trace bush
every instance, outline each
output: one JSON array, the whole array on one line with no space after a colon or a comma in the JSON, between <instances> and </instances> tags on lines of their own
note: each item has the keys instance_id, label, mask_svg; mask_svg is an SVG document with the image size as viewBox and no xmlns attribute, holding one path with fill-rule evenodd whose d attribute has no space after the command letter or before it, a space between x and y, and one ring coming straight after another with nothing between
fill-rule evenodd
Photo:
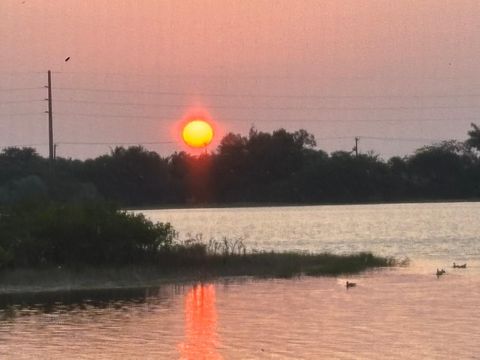
<instances>
[{"instance_id":1,"label":"bush","mask_svg":"<svg viewBox=\"0 0 480 360\"><path fill-rule=\"evenodd\" d=\"M121 265L155 261L161 251L171 246L176 234L170 223L153 223L142 215L122 211L110 204L95 202L76 204L55 204L37 205L20 206L3 209L0 215L0 266L27 267L45 265L77 265L81 264L100 265Z\"/></svg>"}]
</instances>

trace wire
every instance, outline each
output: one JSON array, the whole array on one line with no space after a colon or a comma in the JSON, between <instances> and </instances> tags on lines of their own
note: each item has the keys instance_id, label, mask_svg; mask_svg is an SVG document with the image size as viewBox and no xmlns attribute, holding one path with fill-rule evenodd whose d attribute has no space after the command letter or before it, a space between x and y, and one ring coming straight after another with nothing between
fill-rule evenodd
<instances>
[{"instance_id":1,"label":"wire","mask_svg":"<svg viewBox=\"0 0 480 360\"><path fill-rule=\"evenodd\" d=\"M154 145L177 144L177 142L173 141L137 141L126 142L122 141L114 142L86 142L56 141L55 144L58 145L80 145L85 146L108 145ZM359 136L360 139L376 140L387 141L402 141L423 142L442 141L442 139L422 138L405 138L383 137ZM34 143L32 144L14 144L2 146L0 148L19 147L47 146L49 144L43 143ZM351 139L354 137L348 136L339 136L337 137L324 137L316 138L317 141L339 140L346 139Z\"/></svg>"},{"instance_id":2,"label":"wire","mask_svg":"<svg viewBox=\"0 0 480 360\"><path fill-rule=\"evenodd\" d=\"M134 115L117 115L93 114L71 113L67 113L57 112L54 114L62 116L76 116L92 118L127 118L132 120L141 119L160 119L157 117L152 116Z\"/></svg>"},{"instance_id":3,"label":"wire","mask_svg":"<svg viewBox=\"0 0 480 360\"><path fill-rule=\"evenodd\" d=\"M50 144L42 143L35 143L33 144L16 144L6 145L0 146L0 148L13 148L28 147L43 146L47 146Z\"/></svg>"},{"instance_id":4,"label":"wire","mask_svg":"<svg viewBox=\"0 0 480 360\"><path fill-rule=\"evenodd\" d=\"M341 119L324 119L302 118L295 118L291 119L281 118L267 119L243 118L245 119L234 118L230 119L230 118L225 119L222 121L229 122L294 122L348 122L352 123L357 122L426 122L449 121L473 121L478 120L478 117L472 117L468 118L460 118L456 119L448 118L433 118L415 119L411 118L403 119Z\"/></svg>"},{"instance_id":5,"label":"wire","mask_svg":"<svg viewBox=\"0 0 480 360\"><path fill-rule=\"evenodd\" d=\"M178 142L172 141L139 141L125 142L121 141L117 142L78 142L62 141L58 141L54 143L57 145L67 145L94 146L137 145L158 145L175 144ZM419 142L429 142L442 141L442 139L422 138L406 138L384 137L363 136L359 136L360 139L374 140L387 141L396 141ZM10 145L0 146L0 148L30 147L41 146L49 146L45 143L37 143L35 144L14 144ZM352 139L352 136L340 136L338 137L326 137L316 138L316 141L322 141Z\"/></svg>"},{"instance_id":6,"label":"wire","mask_svg":"<svg viewBox=\"0 0 480 360\"><path fill-rule=\"evenodd\" d=\"M0 113L0 117L7 117L24 116L31 116L36 115L36 116L40 115L44 115L46 113L42 112L42 113L37 112L33 112L31 113L24 113L8 114L4 114Z\"/></svg>"},{"instance_id":7,"label":"wire","mask_svg":"<svg viewBox=\"0 0 480 360\"><path fill-rule=\"evenodd\" d=\"M247 93L237 94L213 93L197 93L179 92L157 91L134 90L114 89L73 88L69 87L53 87L54 90L58 90L75 91L109 93L146 94L153 94L175 96L194 96L217 97L228 97L269 98L297 98L301 99L305 98L314 99L338 99L361 98L443 98L476 97L480 97L480 94L456 94L450 95L446 94L404 95L388 95L384 94L380 95L303 95L281 94L251 94Z\"/></svg>"},{"instance_id":8,"label":"wire","mask_svg":"<svg viewBox=\"0 0 480 360\"><path fill-rule=\"evenodd\" d=\"M356 136L360 139L387 141L396 141L419 142L429 142L442 141L445 139L423 138L405 138L385 137L363 136ZM346 139L351 140L355 138L356 137L350 136L340 136L338 137L321 137L319 138L315 137L316 142L317 141L340 140Z\"/></svg>"},{"instance_id":9,"label":"wire","mask_svg":"<svg viewBox=\"0 0 480 360\"><path fill-rule=\"evenodd\" d=\"M34 90L44 89L42 88L44 87L30 87L28 88L0 88L0 91L8 91L6 92L15 91Z\"/></svg>"},{"instance_id":10,"label":"wire","mask_svg":"<svg viewBox=\"0 0 480 360\"><path fill-rule=\"evenodd\" d=\"M123 141L117 142L69 142L59 141L61 142L56 142L56 144L63 145L157 145L170 144L174 144L177 142L171 141L162 141L140 142L121 142Z\"/></svg>"},{"instance_id":11,"label":"wire","mask_svg":"<svg viewBox=\"0 0 480 360\"><path fill-rule=\"evenodd\" d=\"M339 136L335 137L323 137L319 138L315 137L316 142L317 141L330 140L335 140L348 139L352 139L352 137L350 136Z\"/></svg>"},{"instance_id":12,"label":"wire","mask_svg":"<svg viewBox=\"0 0 480 360\"><path fill-rule=\"evenodd\" d=\"M139 141L125 142L121 141L117 142L82 142L60 141L56 141L55 145L64 145L97 146L108 146L141 145L155 145L178 144L174 141ZM425 142L436 142L441 141L444 139L422 138L409 138L387 137L359 136L360 139L388 141ZM12 148L32 147L43 146L49 146L45 143L32 143L30 144L15 144L0 146L1 149ZM346 139L350 140L354 138L350 136L339 136L337 137L324 137L316 138L316 141L344 140Z\"/></svg>"},{"instance_id":13,"label":"wire","mask_svg":"<svg viewBox=\"0 0 480 360\"><path fill-rule=\"evenodd\" d=\"M284 111L297 110L308 110L331 111L396 111L405 110L409 111L414 110L441 109L475 109L480 108L480 105L470 105L466 106L462 105L456 106L431 106L409 107L405 106L389 107L312 107L300 106L292 107L270 106L240 106L218 105L207 106L211 109L229 109L252 110L280 110ZM185 104L160 104L134 103L114 103L91 101L57 101L60 102L64 102L84 104L114 105L121 106L151 106L161 108L186 108Z\"/></svg>"},{"instance_id":14,"label":"wire","mask_svg":"<svg viewBox=\"0 0 480 360\"><path fill-rule=\"evenodd\" d=\"M225 122L286 122L347 122L351 123L360 122L426 122L449 121L474 121L478 119L477 117L469 117L467 118L461 118L457 119L447 118L436 118L414 119L325 119L303 118L295 118L291 119L283 118L264 119L254 118L225 118L220 121ZM143 119L149 120L168 121L158 116L132 115L87 114L77 113L69 113L57 112L54 114L61 116L77 116L91 118L122 118L134 120Z\"/></svg>"},{"instance_id":15,"label":"wire","mask_svg":"<svg viewBox=\"0 0 480 360\"><path fill-rule=\"evenodd\" d=\"M445 139L442 139L422 138L405 138L385 137L381 137L363 136L359 136L360 139L376 140L383 141L398 141L419 142L426 142L441 141Z\"/></svg>"},{"instance_id":16,"label":"wire","mask_svg":"<svg viewBox=\"0 0 480 360\"><path fill-rule=\"evenodd\" d=\"M10 101L0 102L0 105L9 104L25 103L42 102L46 100L16 100L14 101Z\"/></svg>"},{"instance_id":17,"label":"wire","mask_svg":"<svg viewBox=\"0 0 480 360\"><path fill-rule=\"evenodd\" d=\"M10 72L4 71L0 71L0 75L13 76L25 75L40 74L46 74L47 71L16 71Z\"/></svg>"},{"instance_id":18,"label":"wire","mask_svg":"<svg viewBox=\"0 0 480 360\"><path fill-rule=\"evenodd\" d=\"M447 76L435 77L429 76L422 77L417 76L407 77L403 75L401 76L352 76L327 76L315 74L303 75L292 75L288 74L276 75L243 74L238 72L225 75L206 75L197 73L183 74L175 74L169 73L165 74L161 74L157 72L144 72L140 73L126 72L100 72L70 71L52 71L53 74L69 75L85 75L108 76L135 77L145 77L180 78L225 79L229 79L236 78L254 80L256 81L260 79L271 80L303 80L320 79L358 81L397 80L431 80L435 81L456 80L471 80L470 76L460 77ZM44 74L46 71L37 73Z\"/></svg>"}]
</instances>

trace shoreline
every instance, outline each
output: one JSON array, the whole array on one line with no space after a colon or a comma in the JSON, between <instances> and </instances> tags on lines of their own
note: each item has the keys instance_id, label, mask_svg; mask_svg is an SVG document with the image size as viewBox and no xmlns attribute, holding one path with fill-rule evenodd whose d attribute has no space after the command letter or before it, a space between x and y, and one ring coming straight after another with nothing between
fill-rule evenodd
<instances>
[{"instance_id":1,"label":"shoreline","mask_svg":"<svg viewBox=\"0 0 480 360\"><path fill-rule=\"evenodd\" d=\"M399 200L388 202L390 201L352 202L345 203L341 202L309 203L281 203L271 202L259 203L255 202L223 203L188 204L156 205L123 207L122 210L130 211L153 210L179 210L202 209L214 209L237 208L253 208L288 207L306 207L329 206L350 206L373 205L392 205L415 204L440 204L444 203L448 204L453 203L471 203L480 202L480 198L474 198L470 199L445 199L431 200L427 199L419 200Z\"/></svg>"},{"instance_id":2,"label":"shoreline","mask_svg":"<svg viewBox=\"0 0 480 360\"><path fill-rule=\"evenodd\" d=\"M80 292L155 288L165 284L180 283L190 283L204 281L211 281L223 278L291 278L303 276L338 276L344 274L355 274L374 269L398 266L403 265L392 258L376 257L369 253L363 253L348 255L285 253L259 253L243 255L217 255L200 258L182 258L180 265L146 265L111 267L56 268L34 269L20 269L4 270L0 272L0 298L5 297L26 294L41 294L65 292ZM179 259L174 259L172 264Z\"/></svg>"},{"instance_id":3,"label":"shoreline","mask_svg":"<svg viewBox=\"0 0 480 360\"><path fill-rule=\"evenodd\" d=\"M203 280L207 278L197 278L193 276L160 276L154 279L142 279L136 280L121 278L114 279L110 278L97 279L93 280L76 276L75 271L61 271L59 282L42 282L36 285L20 284L9 284L0 286L0 298L11 296L27 296L54 294L93 292L98 292L140 290L159 287L168 284L182 284L191 283ZM56 270L41 270L38 275L45 281L44 275L50 275ZM16 276L20 273L31 272L36 271L31 269L14 270ZM212 277L207 280L219 278L222 277ZM109 270L113 273L119 270ZM4 273L0 276L3 280Z\"/></svg>"}]
</instances>

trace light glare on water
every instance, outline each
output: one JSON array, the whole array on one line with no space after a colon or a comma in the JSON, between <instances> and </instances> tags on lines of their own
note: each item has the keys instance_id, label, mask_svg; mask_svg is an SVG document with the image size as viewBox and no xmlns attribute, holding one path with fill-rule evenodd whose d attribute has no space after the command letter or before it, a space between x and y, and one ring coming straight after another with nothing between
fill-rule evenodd
<instances>
[{"instance_id":1,"label":"light glare on water","mask_svg":"<svg viewBox=\"0 0 480 360\"><path fill-rule=\"evenodd\" d=\"M206 240L212 237L220 240L224 235L228 238L242 238L248 247L267 250L304 250L319 252L349 253L359 251L370 251L376 254L401 257L405 256L416 259L420 258L467 259L480 257L480 247L479 243L480 225L478 219L480 212L480 203L428 203L422 204L351 205L343 206L309 206L299 207L251 208L184 209L168 210L153 210L141 211L155 221L171 222L182 237L199 234Z\"/></svg>"}]
</instances>

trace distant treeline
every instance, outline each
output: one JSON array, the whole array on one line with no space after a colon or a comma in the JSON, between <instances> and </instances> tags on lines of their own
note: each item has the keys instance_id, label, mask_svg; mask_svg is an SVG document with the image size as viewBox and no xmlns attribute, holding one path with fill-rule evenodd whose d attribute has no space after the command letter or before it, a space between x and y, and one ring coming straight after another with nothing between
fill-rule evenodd
<instances>
[{"instance_id":1,"label":"distant treeline","mask_svg":"<svg viewBox=\"0 0 480 360\"><path fill-rule=\"evenodd\" d=\"M122 206L160 206L198 204L267 203L342 203L464 199L480 199L480 129L473 123L466 142L448 141L423 147L410 156L392 158L386 161L372 153L362 153L357 156L353 152L339 151L330 154L316 148L315 137L304 130L292 132L280 129L268 134L252 128L247 136L229 133L224 137L215 152L196 156L183 152L164 157L138 146L126 148L116 147L110 154L83 161L58 157L52 165L32 148L6 148L0 154L0 204L6 205L26 201L41 201L45 200L64 201L98 199L113 201Z\"/></svg>"}]
</instances>

